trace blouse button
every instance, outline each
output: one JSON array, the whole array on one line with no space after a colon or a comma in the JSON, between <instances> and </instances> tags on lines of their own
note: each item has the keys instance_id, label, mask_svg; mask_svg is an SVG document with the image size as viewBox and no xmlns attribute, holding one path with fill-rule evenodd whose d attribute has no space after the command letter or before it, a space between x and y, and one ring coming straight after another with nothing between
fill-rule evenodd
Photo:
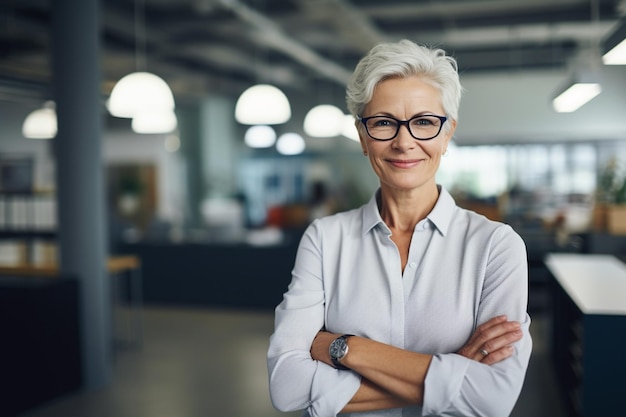
<instances>
[{"instance_id":1,"label":"blouse button","mask_svg":"<svg viewBox=\"0 0 626 417\"><path fill-rule=\"evenodd\" d=\"M410 262L409 267L413 269L416 267L416 263L414 262Z\"/></svg>"}]
</instances>

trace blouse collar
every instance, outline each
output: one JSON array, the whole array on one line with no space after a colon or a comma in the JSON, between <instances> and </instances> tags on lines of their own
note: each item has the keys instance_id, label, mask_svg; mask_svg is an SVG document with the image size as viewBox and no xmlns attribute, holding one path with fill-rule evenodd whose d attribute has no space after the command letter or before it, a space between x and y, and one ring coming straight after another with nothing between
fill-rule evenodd
<instances>
[{"instance_id":1,"label":"blouse collar","mask_svg":"<svg viewBox=\"0 0 626 417\"><path fill-rule=\"evenodd\" d=\"M427 216L428 221L434 225L441 234L445 236L452 220L452 217L457 206L454 200L447 190L442 186L438 184L439 194L438 199L432 211ZM380 187L367 203L363 206L362 215L363 220L362 225L362 235L364 235L379 225L390 233L389 229L382 219L379 211L377 202L380 196Z\"/></svg>"}]
</instances>

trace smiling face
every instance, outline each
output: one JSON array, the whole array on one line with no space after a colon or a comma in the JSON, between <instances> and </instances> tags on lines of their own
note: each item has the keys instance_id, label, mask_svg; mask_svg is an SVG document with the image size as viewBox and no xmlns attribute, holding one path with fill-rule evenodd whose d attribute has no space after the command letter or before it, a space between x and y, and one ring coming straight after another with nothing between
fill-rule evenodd
<instances>
[{"instance_id":1,"label":"smiling face","mask_svg":"<svg viewBox=\"0 0 626 417\"><path fill-rule=\"evenodd\" d=\"M386 141L378 141L370 138L363 126L359 126L359 134L363 151L367 154L374 171L380 180L381 188L398 191L415 191L436 186L435 175L439 167L441 158L447 147L456 127L456 121L448 119L438 136L429 140L417 140L412 137L406 126L402 126L394 139ZM407 120L420 115L445 115L441 100L440 91L432 84L417 75L406 78L393 78L385 80L378 84L371 100L365 108L362 117L381 116L390 116L400 120Z\"/></svg>"}]
</instances>

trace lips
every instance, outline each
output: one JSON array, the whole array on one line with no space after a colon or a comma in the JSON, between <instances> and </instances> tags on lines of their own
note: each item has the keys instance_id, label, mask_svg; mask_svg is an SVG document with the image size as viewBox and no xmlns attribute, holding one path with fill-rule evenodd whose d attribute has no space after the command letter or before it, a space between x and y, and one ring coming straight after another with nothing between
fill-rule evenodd
<instances>
[{"instance_id":1,"label":"lips","mask_svg":"<svg viewBox=\"0 0 626 417\"><path fill-rule=\"evenodd\" d=\"M416 166L423 160L417 159L403 160L393 159L387 161L393 166L398 168L405 169L411 168Z\"/></svg>"}]
</instances>

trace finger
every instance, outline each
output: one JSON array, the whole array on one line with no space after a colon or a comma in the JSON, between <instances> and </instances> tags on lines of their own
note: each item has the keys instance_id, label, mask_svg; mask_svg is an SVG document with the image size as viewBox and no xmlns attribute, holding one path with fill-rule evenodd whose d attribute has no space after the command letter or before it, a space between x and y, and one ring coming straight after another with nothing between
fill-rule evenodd
<instances>
[{"instance_id":1,"label":"finger","mask_svg":"<svg viewBox=\"0 0 626 417\"><path fill-rule=\"evenodd\" d=\"M476 336L474 340L470 340L470 344L475 345L476 349L479 349L484 344L491 340L492 340L511 332L515 332L519 330L520 326L519 322L509 321L503 321L490 326L486 327L479 326L474 334Z\"/></svg>"},{"instance_id":2,"label":"finger","mask_svg":"<svg viewBox=\"0 0 626 417\"><path fill-rule=\"evenodd\" d=\"M481 360L490 355L502 349L507 347L520 340L523 335L521 330L515 330L504 334L495 338L489 340L482 345L478 350L477 354Z\"/></svg>"},{"instance_id":3,"label":"finger","mask_svg":"<svg viewBox=\"0 0 626 417\"><path fill-rule=\"evenodd\" d=\"M490 352L487 356L483 356L480 362L484 364L491 365L502 361L512 356L514 352L514 348L511 346L506 346L493 352Z\"/></svg>"},{"instance_id":4,"label":"finger","mask_svg":"<svg viewBox=\"0 0 626 417\"><path fill-rule=\"evenodd\" d=\"M485 332L494 327L499 325L507 320L505 315L500 315L502 316L497 316L478 326L470 338L468 344L472 343L479 337L481 333Z\"/></svg>"}]
</instances>

